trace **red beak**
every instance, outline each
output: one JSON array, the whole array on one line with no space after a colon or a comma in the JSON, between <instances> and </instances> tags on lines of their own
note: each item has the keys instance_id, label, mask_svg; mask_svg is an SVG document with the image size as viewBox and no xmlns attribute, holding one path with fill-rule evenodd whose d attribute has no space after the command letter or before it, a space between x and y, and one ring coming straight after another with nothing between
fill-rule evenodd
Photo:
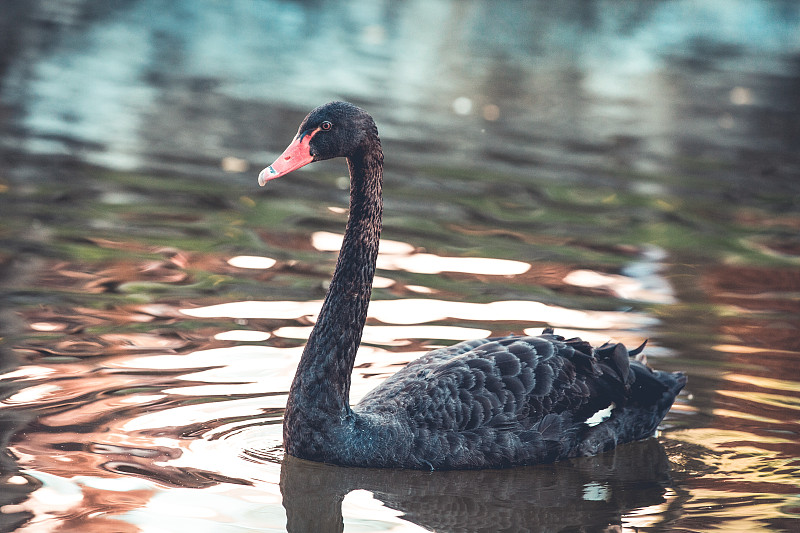
<instances>
[{"instance_id":1,"label":"red beak","mask_svg":"<svg viewBox=\"0 0 800 533\"><path fill-rule=\"evenodd\" d=\"M293 171L314 161L313 157L310 153L310 148L309 144L313 135L307 134L299 134L273 164L267 167L260 172L258 178L258 182L260 186L264 186L267 181L275 179L285 175Z\"/></svg>"}]
</instances>

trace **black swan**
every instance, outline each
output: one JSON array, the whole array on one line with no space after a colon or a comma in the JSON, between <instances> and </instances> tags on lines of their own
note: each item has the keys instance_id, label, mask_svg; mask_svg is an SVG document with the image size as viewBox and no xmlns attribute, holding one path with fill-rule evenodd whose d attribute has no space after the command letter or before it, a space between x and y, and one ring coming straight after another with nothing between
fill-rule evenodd
<instances>
[{"instance_id":1,"label":"black swan","mask_svg":"<svg viewBox=\"0 0 800 533\"><path fill-rule=\"evenodd\" d=\"M683 374L654 371L634 358L645 345L629 352L621 343L607 343L595 349L579 338L566 339L546 328L541 336L513 336L467 341L432 351L412 362L369 393L355 406L348 404L351 375L367 314L381 233L383 155L376 125L369 114L348 102L332 102L314 109L301 123L297 135L281 156L258 175L260 186L312 162L345 156L350 172L350 210L341 251L322 309L304 350L289 393L283 428L284 447L289 456L346 466L424 469L463 469L496 468L556 461L564 458L593 455L623 443L651 437L687 380Z\"/></svg>"}]
</instances>

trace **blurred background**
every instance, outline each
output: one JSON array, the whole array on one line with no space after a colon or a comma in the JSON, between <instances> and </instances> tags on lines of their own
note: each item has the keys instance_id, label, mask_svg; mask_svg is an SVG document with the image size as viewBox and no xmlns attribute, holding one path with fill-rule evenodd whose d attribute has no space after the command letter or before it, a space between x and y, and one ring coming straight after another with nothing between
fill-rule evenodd
<instances>
[{"instance_id":1,"label":"blurred background","mask_svg":"<svg viewBox=\"0 0 800 533\"><path fill-rule=\"evenodd\" d=\"M797 99L798 7L792 2L732 1L606 2L421 2L253 2L65 1L11 1L3 3L2 58L3 149L6 160L62 156L115 169L155 169L215 176L224 157L242 158L256 170L291 138L297 116L330 99L346 99L360 104L378 117L393 161L413 159L480 169L481 164L542 178L564 179L617 167L652 173L667 170L681 158L703 158L745 165L751 175L733 181L750 183L765 173L787 173L798 142Z\"/></svg>"},{"instance_id":2,"label":"blurred background","mask_svg":"<svg viewBox=\"0 0 800 533\"><path fill-rule=\"evenodd\" d=\"M648 531L791 531L799 518L800 306L800 4L790 0L536 1L4 0L0 6L0 446L0 531L179 531L324 530L341 522L352 531L507 530L577 527ZM406 361L435 346L488 335L539 331L545 324L598 343L613 338L635 346L647 337L650 364L661 369L689 371L689 386L667 419L656 448L626 447L601 459L505 472L423 477L398 473L349 472L282 461L280 421L290 380L333 267L348 208L346 168L341 160L318 163L260 189L255 176L285 148L308 110L333 99L352 101L375 116L386 157L384 240L372 308L352 387L355 400ZM324 481L320 493L303 492L311 479Z\"/></svg>"}]
</instances>

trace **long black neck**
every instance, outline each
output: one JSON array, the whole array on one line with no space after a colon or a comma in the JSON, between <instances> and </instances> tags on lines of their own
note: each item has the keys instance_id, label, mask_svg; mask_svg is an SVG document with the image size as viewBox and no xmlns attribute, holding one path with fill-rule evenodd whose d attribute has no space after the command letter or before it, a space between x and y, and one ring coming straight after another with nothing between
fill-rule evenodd
<instances>
[{"instance_id":1,"label":"long black neck","mask_svg":"<svg viewBox=\"0 0 800 533\"><path fill-rule=\"evenodd\" d=\"M349 392L353 367L365 323L371 293L382 223L382 177L383 155L377 133L368 137L362 148L347 159L351 178L350 201L350 212L339 257L331 283L317 321L305 348L290 390L284 425L285 444L290 442L288 431L302 420L305 425L312 418L339 418L349 413Z\"/></svg>"}]
</instances>

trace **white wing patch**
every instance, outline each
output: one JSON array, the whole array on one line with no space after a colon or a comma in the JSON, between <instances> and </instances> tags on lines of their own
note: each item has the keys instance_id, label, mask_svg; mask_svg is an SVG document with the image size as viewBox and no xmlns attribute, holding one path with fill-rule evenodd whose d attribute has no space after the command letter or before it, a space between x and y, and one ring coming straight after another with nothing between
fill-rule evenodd
<instances>
[{"instance_id":1,"label":"white wing patch","mask_svg":"<svg viewBox=\"0 0 800 533\"><path fill-rule=\"evenodd\" d=\"M616 407L616 404L612 402L609 406L605 408L598 411L584 421L585 424L590 427L593 427L601 423L610 417L614 408Z\"/></svg>"}]
</instances>

